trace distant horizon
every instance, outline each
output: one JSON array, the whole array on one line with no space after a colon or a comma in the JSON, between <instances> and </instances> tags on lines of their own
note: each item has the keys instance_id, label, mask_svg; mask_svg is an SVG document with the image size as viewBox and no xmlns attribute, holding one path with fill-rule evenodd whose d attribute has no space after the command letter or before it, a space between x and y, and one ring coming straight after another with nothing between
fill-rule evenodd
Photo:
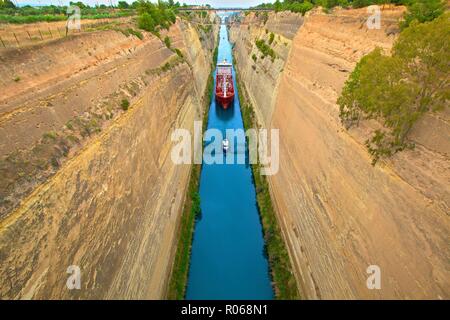
<instances>
[{"instance_id":1,"label":"distant horizon","mask_svg":"<svg viewBox=\"0 0 450 320\"><path fill-rule=\"evenodd\" d=\"M191 0L189 1L177 1L181 4L185 3L189 5L204 5L208 4L213 7L224 8L234 8L232 7L245 8L255 6L262 3L273 3L275 0L248 0L244 1L240 0ZM28 5L32 6L61 5L68 5L70 2L70 0L27 0L23 1L19 0L10 0L18 6L23 6ZM110 3L117 6L118 0L81 0L81 2L90 6L101 5L110 5ZM137 0L120 0L125 1L130 4ZM157 0L151 0L151 2L157 2ZM77 2L79 1L73 0L71 2Z\"/></svg>"}]
</instances>

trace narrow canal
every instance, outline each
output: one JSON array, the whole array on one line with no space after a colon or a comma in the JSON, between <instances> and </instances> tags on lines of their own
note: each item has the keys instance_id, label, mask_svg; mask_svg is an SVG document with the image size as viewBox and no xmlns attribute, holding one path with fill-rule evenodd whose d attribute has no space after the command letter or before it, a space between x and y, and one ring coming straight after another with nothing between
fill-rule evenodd
<instances>
[{"instance_id":1,"label":"narrow canal","mask_svg":"<svg viewBox=\"0 0 450 320\"><path fill-rule=\"evenodd\" d=\"M253 184L251 167L247 164L225 164L225 159L223 164L203 164L200 181L201 216L196 223L192 247L191 261L186 295L186 299L273 299L273 294L267 258L264 253L264 239L257 206L255 188ZM208 129L213 128L220 130L225 138L225 129L243 129L243 125L237 91L233 105L224 111L214 98L209 109ZM232 61L232 49L228 39L228 32L226 26L221 25L218 52L218 60ZM231 151L237 153L241 149L246 150L245 145L242 149L238 147ZM233 68L233 76L236 90L236 82L235 71ZM207 144L214 141L206 141Z\"/></svg>"}]
</instances>

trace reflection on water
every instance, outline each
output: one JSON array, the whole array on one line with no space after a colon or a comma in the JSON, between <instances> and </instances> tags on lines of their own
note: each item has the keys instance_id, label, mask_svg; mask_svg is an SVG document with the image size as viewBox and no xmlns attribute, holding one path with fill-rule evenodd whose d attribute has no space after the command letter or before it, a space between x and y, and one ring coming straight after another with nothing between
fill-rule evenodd
<instances>
[{"instance_id":1,"label":"reflection on water","mask_svg":"<svg viewBox=\"0 0 450 320\"><path fill-rule=\"evenodd\" d=\"M215 103L215 111L216 117L225 122L229 121L234 118L234 112L235 106L234 108L235 100L233 100L230 104L228 108L226 110L222 108L218 102Z\"/></svg>"}]
</instances>

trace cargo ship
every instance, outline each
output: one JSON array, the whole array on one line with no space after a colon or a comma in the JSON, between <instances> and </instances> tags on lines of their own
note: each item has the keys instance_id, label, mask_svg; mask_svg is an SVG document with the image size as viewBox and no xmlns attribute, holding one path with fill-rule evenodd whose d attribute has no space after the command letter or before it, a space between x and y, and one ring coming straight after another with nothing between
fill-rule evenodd
<instances>
[{"instance_id":1,"label":"cargo ship","mask_svg":"<svg viewBox=\"0 0 450 320\"><path fill-rule=\"evenodd\" d=\"M232 73L232 64L225 61L218 63L216 73L216 85L215 92L216 100L221 104L224 109L227 109L233 101L235 93L234 88Z\"/></svg>"}]
</instances>

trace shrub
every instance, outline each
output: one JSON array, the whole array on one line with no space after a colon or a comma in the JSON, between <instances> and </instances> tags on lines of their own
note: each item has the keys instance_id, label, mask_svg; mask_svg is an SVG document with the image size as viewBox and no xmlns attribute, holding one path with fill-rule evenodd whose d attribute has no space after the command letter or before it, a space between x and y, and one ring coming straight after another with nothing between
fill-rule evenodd
<instances>
[{"instance_id":1,"label":"shrub","mask_svg":"<svg viewBox=\"0 0 450 320\"><path fill-rule=\"evenodd\" d=\"M253 53L252 58L255 63L257 61L257 57L256 54L254 54Z\"/></svg>"},{"instance_id":2,"label":"shrub","mask_svg":"<svg viewBox=\"0 0 450 320\"><path fill-rule=\"evenodd\" d=\"M408 11L405 13L404 20L401 24L401 28L403 29L407 27L415 20L421 23L434 20L435 19L444 13L446 4L444 0L416 0L409 3L408 7Z\"/></svg>"},{"instance_id":3,"label":"shrub","mask_svg":"<svg viewBox=\"0 0 450 320\"><path fill-rule=\"evenodd\" d=\"M121 105L122 110L126 111L128 110L129 106L130 105L128 100L127 99L123 99L122 98Z\"/></svg>"},{"instance_id":4,"label":"shrub","mask_svg":"<svg viewBox=\"0 0 450 320\"><path fill-rule=\"evenodd\" d=\"M57 135L58 134L54 131L49 131L51 132L47 132L43 134L43 137L44 141L50 141L48 140L55 141L56 141Z\"/></svg>"},{"instance_id":5,"label":"shrub","mask_svg":"<svg viewBox=\"0 0 450 320\"><path fill-rule=\"evenodd\" d=\"M342 7L343 8L348 8L350 6L350 2L347 0L338 0L338 5Z\"/></svg>"},{"instance_id":6,"label":"shrub","mask_svg":"<svg viewBox=\"0 0 450 320\"><path fill-rule=\"evenodd\" d=\"M161 28L168 29L171 24L175 23L176 17L172 4L161 1L156 4L149 1L140 1L138 6L139 20L141 20L145 15L145 19L151 21L147 18L150 16L152 24L149 25L153 28L141 28L151 32L157 32ZM142 25L146 25L144 24L140 24L140 29Z\"/></svg>"},{"instance_id":7,"label":"shrub","mask_svg":"<svg viewBox=\"0 0 450 320\"><path fill-rule=\"evenodd\" d=\"M185 58L184 57L181 51L177 48L176 47L175 51L177 55L181 58Z\"/></svg>"},{"instance_id":8,"label":"shrub","mask_svg":"<svg viewBox=\"0 0 450 320\"><path fill-rule=\"evenodd\" d=\"M273 42L275 37L274 33L270 33L268 44L269 43L270 46Z\"/></svg>"},{"instance_id":9,"label":"shrub","mask_svg":"<svg viewBox=\"0 0 450 320\"><path fill-rule=\"evenodd\" d=\"M372 4L373 4L373 0L353 0L352 5L353 8L360 8L368 6Z\"/></svg>"},{"instance_id":10,"label":"shrub","mask_svg":"<svg viewBox=\"0 0 450 320\"><path fill-rule=\"evenodd\" d=\"M151 32L155 32L155 22L151 16L147 13L143 13L143 14L139 16L138 21L138 27L141 29Z\"/></svg>"},{"instance_id":11,"label":"shrub","mask_svg":"<svg viewBox=\"0 0 450 320\"><path fill-rule=\"evenodd\" d=\"M429 111L435 111L444 108L450 95L448 75L450 71L450 31L450 14L446 14L431 22L420 24L415 22L401 33L393 48L392 56L385 56L379 48L362 58L348 79L338 100L340 108L340 118L347 127L358 123L359 119L380 119L384 125L384 129L375 131L374 136L366 141L366 145L372 157L374 165L381 157L388 157L414 145L406 141L408 133L419 118Z\"/></svg>"},{"instance_id":12,"label":"shrub","mask_svg":"<svg viewBox=\"0 0 450 320\"><path fill-rule=\"evenodd\" d=\"M303 15L308 11L312 9L314 6L313 4L307 1L302 3L296 2L292 3L287 6L287 9L295 13L300 13Z\"/></svg>"},{"instance_id":13,"label":"shrub","mask_svg":"<svg viewBox=\"0 0 450 320\"><path fill-rule=\"evenodd\" d=\"M273 61L276 57L276 55L273 49L268 45L267 45L263 39L260 39L255 41L255 43L257 47L261 52L263 54L263 58L267 57L265 56L270 56L272 60Z\"/></svg>"},{"instance_id":14,"label":"shrub","mask_svg":"<svg viewBox=\"0 0 450 320\"><path fill-rule=\"evenodd\" d=\"M118 1L118 5L117 7L121 9L125 9L129 8L129 4L125 1Z\"/></svg>"},{"instance_id":15,"label":"shrub","mask_svg":"<svg viewBox=\"0 0 450 320\"><path fill-rule=\"evenodd\" d=\"M325 8L328 9L330 9L334 7L338 4L338 1L336 0L322 0L320 4Z\"/></svg>"},{"instance_id":16,"label":"shrub","mask_svg":"<svg viewBox=\"0 0 450 320\"><path fill-rule=\"evenodd\" d=\"M171 47L171 42L170 37L166 36L164 39L164 44L165 42L166 47L170 49Z\"/></svg>"},{"instance_id":17,"label":"shrub","mask_svg":"<svg viewBox=\"0 0 450 320\"><path fill-rule=\"evenodd\" d=\"M143 40L143 34L139 31L135 30L131 28L130 28L126 30L128 31L128 33L133 35L140 39L141 40Z\"/></svg>"},{"instance_id":18,"label":"shrub","mask_svg":"<svg viewBox=\"0 0 450 320\"><path fill-rule=\"evenodd\" d=\"M162 71L165 72L171 69L171 64L168 62L166 62L161 68Z\"/></svg>"},{"instance_id":19,"label":"shrub","mask_svg":"<svg viewBox=\"0 0 450 320\"><path fill-rule=\"evenodd\" d=\"M0 0L0 7L1 9L6 8L12 8L10 9L16 8L16 7L12 1L10 0Z\"/></svg>"}]
</instances>

